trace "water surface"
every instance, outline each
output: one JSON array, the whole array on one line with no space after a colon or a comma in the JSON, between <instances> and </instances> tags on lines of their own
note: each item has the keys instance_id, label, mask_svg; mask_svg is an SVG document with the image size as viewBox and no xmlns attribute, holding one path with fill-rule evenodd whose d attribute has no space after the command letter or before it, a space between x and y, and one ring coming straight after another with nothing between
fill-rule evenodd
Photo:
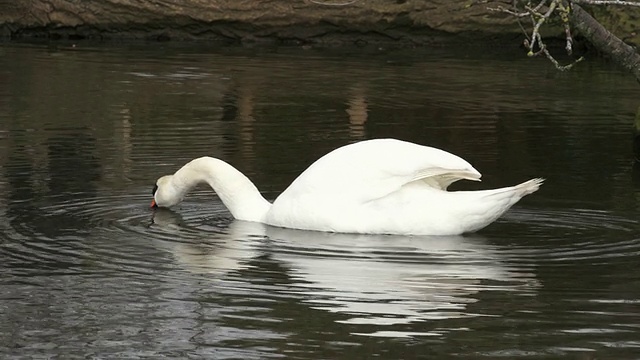
<instances>
[{"instance_id":1,"label":"water surface","mask_svg":"<svg viewBox=\"0 0 640 360\"><path fill-rule=\"evenodd\" d=\"M521 54L477 55L477 51L437 49L391 51L362 49L349 53L322 50L133 46L80 46L0 46L0 356L7 359L45 358L344 359L364 358L399 359L427 358L634 359L640 352L640 287L639 182L632 162L630 129L640 98L640 90L631 77L593 58L567 73L558 73L546 62L529 59ZM203 186L173 210L148 210L155 178L174 171L193 157L208 155L226 160L248 175L271 201L311 162L334 147L367 138L394 137L442 148L465 158L483 173L483 183L456 184L456 189L477 189L511 185L535 176L548 178L541 191L517 204L503 219L476 234L453 237L411 237L334 234L288 230L235 221L213 193Z\"/></svg>"}]
</instances>

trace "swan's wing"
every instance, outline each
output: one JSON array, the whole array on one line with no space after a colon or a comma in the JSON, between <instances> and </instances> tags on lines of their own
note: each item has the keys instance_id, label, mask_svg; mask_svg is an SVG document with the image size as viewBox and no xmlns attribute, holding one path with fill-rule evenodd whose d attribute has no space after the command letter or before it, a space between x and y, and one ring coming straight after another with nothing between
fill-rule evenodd
<instances>
[{"instance_id":1,"label":"swan's wing","mask_svg":"<svg viewBox=\"0 0 640 360\"><path fill-rule=\"evenodd\" d=\"M466 169L459 169L450 167L448 168L435 167L418 171L415 177L408 182L422 180L432 187L443 190L446 190L449 185L456 181L465 179L475 181L480 181L481 174L474 169L470 170Z\"/></svg>"},{"instance_id":2,"label":"swan's wing","mask_svg":"<svg viewBox=\"0 0 640 360\"><path fill-rule=\"evenodd\" d=\"M481 175L467 162L459 157L442 150L392 139L378 139L356 143L339 148L322 157L305 170L276 201L288 201L348 203L362 203L381 198L398 190L408 183L421 181L424 185L444 190L452 183L461 179L479 180Z\"/></svg>"}]
</instances>

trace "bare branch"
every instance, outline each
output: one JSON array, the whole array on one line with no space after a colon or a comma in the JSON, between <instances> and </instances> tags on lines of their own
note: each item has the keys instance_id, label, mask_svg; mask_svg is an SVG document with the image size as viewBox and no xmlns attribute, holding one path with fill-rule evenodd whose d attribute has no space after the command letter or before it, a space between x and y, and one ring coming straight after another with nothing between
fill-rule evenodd
<instances>
[{"instance_id":1,"label":"bare branch","mask_svg":"<svg viewBox=\"0 0 640 360\"><path fill-rule=\"evenodd\" d=\"M544 55L559 71L566 71L570 69L578 63L584 60L583 56L567 65L561 65L549 51L540 34L540 30L545 23L552 18L559 17L563 25L566 40L565 49L568 55L571 55L573 50L573 38L569 18L571 10L570 6L563 0L540 0L533 8L530 1L513 0L513 9L508 9L501 6L488 10L502 12L510 15L516 17L517 21L526 37L523 43L528 50L527 56L532 57ZM532 30L528 31L524 28L520 20L522 17L530 17L532 25ZM574 2L581 1L604 1L602 0L574 0ZM607 1L615 1L613 0L604 0Z\"/></svg>"},{"instance_id":2,"label":"bare branch","mask_svg":"<svg viewBox=\"0 0 640 360\"><path fill-rule=\"evenodd\" d=\"M533 56L532 52L535 48L536 38L541 43L541 36L539 34L539 30L543 23L548 20L551 15L555 10L557 6L558 1L562 0L553 0L548 9L547 12L538 19L534 27L532 34L532 40L530 46L529 56ZM540 43L541 48L544 46ZM533 9L529 10L533 13Z\"/></svg>"},{"instance_id":3,"label":"bare branch","mask_svg":"<svg viewBox=\"0 0 640 360\"><path fill-rule=\"evenodd\" d=\"M549 60L550 60L559 71L567 71L569 70L578 63L584 60L584 57L581 57L576 60L570 64L568 65L560 65L558 61L550 54L546 48L545 47L542 51L547 58Z\"/></svg>"},{"instance_id":4,"label":"bare branch","mask_svg":"<svg viewBox=\"0 0 640 360\"><path fill-rule=\"evenodd\" d=\"M572 55L572 49L573 41L569 19L570 12L571 10L569 6L565 6L560 0L558 7L560 14L559 14L562 21L565 33L566 42L565 49L568 55Z\"/></svg>"},{"instance_id":5,"label":"bare branch","mask_svg":"<svg viewBox=\"0 0 640 360\"><path fill-rule=\"evenodd\" d=\"M590 5L616 5L631 6L635 6L640 7L640 2L630 1L608 0L572 0L573 2L577 4Z\"/></svg>"},{"instance_id":6,"label":"bare branch","mask_svg":"<svg viewBox=\"0 0 640 360\"><path fill-rule=\"evenodd\" d=\"M564 27L566 39L565 51L566 50L568 55L572 55L573 45L573 40L570 26L567 22L565 25L564 23Z\"/></svg>"},{"instance_id":7,"label":"bare branch","mask_svg":"<svg viewBox=\"0 0 640 360\"><path fill-rule=\"evenodd\" d=\"M581 57L567 65L561 65L549 51L540 34L541 28L550 20L559 20L563 26L565 38L565 50L568 55L572 55L574 42L572 27L576 28L593 43L596 42L596 47L607 49L607 53L616 54L615 58L626 68L631 70L638 79L640 79L640 59L636 51L611 34L582 10L579 4L592 5L616 5L640 7L640 0L512 0L513 8L507 8L500 6L488 10L502 12L514 17L526 37L523 42L528 51L527 55L531 57L544 55L560 71L568 70L585 59ZM531 20L531 28L525 29L521 19L527 17ZM596 39L595 33L599 34ZM621 52L624 56L620 57Z\"/></svg>"}]
</instances>

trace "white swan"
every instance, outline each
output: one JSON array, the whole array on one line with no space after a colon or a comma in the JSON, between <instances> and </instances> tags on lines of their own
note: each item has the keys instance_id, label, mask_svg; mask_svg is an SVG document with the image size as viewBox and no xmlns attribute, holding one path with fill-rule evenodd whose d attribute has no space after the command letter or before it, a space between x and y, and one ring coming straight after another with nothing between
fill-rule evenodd
<instances>
[{"instance_id":1,"label":"white swan","mask_svg":"<svg viewBox=\"0 0 640 360\"><path fill-rule=\"evenodd\" d=\"M442 150L393 139L374 139L343 146L325 155L311 165L271 204L261 195L256 187L246 176L224 161L209 157L197 158L186 164L174 174L159 178L153 190L152 207L170 207L180 202L190 189L203 182L211 186L234 217L239 220L265 223L273 226L309 230L350 233L418 235L455 235L476 231L492 223L524 196L537 190L544 179L533 179L515 186L491 190L447 192L447 187L458 179L479 180L482 175L463 159Z\"/></svg>"}]
</instances>

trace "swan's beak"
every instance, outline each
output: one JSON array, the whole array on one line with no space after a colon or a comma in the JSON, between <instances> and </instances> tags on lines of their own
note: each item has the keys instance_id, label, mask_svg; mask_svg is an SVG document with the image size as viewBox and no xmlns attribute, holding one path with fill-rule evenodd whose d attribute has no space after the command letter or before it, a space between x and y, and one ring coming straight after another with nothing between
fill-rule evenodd
<instances>
[{"instance_id":1,"label":"swan's beak","mask_svg":"<svg viewBox=\"0 0 640 360\"><path fill-rule=\"evenodd\" d=\"M152 201L150 205L150 208L157 208L158 206L155 201L155 199L152 199Z\"/></svg>"}]
</instances>

